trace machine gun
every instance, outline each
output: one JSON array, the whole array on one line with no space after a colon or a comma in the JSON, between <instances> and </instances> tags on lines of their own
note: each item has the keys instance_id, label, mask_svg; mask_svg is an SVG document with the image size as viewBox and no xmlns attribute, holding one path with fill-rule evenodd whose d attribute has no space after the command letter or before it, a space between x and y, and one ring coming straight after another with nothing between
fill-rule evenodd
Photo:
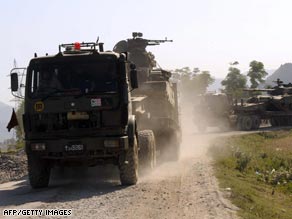
<instances>
[{"instance_id":1,"label":"machine gun","mask_svg":"<svg viewBox=\"0 0 292 219\"><path fill-rule=\"evenodd\" d=\"M163 40L151 40L142 38L143 36L144 35L140 32L133 32L132 35L133 38L132 38L125 40L120 41L114 46L113 51L121 53L122 52L134 52L137 50L141 51L146 52L146 47L149 46L154 46L159 45L162 43L169 42L173 42L173 40L169 40L166 38Z\"/></svg>"},{"instance_id":2,"label":"machine gun","mask_svg":"<svg viewBox=\"0 0 292 219\"><path fill-rule=\"evenodd\" d=\"M160 43L171 42L173 42L173 40L168 40L166 36L164 40L153 40L143 39L142 36L143 38L143 33L139 32L133 32L132 35L134 40L137 39L139 39L147 43L147 46L160 45Z\"/></svg>"}]
</instances>

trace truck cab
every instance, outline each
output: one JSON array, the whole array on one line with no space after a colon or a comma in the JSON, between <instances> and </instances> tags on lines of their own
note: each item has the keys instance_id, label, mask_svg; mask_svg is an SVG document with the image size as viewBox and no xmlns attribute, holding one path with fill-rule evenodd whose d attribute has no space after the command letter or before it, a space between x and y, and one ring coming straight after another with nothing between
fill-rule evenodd
<instances>
[{"instance_id":1,"label":"truck cab","mask_svg":"<svg viewBox=\"0 0 292 219\"><path fill-rule=\"evenodd\" d=\"M138 178L138 152L136 122L135 117L132 112L131 91L138 87L136 67L128 61L126 53L104 52L102 44L90 43L74 43L59 45L59 51L56 55L32 58L27 68L24 99L25 103L25 111L23 115L23 121L25 136L25 148L28 158L28 168L30 184L34 189L48 186L51 168L57 165L81 165L94 166L98 164L111 163L119 166L121 183L125 185L131 185L136 183ZM19 89L16 70L11 70L11 82L12 94L16 95Z\"/></svg>"}]
</instances>

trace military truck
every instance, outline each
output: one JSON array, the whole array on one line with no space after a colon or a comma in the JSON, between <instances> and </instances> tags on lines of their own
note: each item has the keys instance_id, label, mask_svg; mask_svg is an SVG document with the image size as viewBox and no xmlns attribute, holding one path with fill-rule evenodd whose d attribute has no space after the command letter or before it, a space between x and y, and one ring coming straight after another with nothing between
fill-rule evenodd
<instances>
[{"instance_id":1,"label":"military truck","mask_svg":"<svg viewBox=\"0 0 292 219\"><path fill-rule=\"evenodd\" d=\"M116 52L127 52L129 55L129 60L136 64L139 84L139 88L134 91L133 95L137 97L144 97L143 106L145 114L137 117L137 120L144 122L139 122L138 131L140 128L153 130L157 144L157 150L161 155L170 160L177 160L179 157L181 138L181 133L179 121L177 84L170 81L171 73L167 71L157 67L157 62L154 55L145 49L149 46L155 46L165 42L172 42L172 40L154 40L144 39L142 33L134 32L130 39L120 41L114 46L113 50ZM145 116L148 118L145 122Z\"/></svg>"},{"instance_id":2,"label":"military truck","mask_svg":"<svg viewBox=\"0 0 292 219\"><path fill-rule=\"evenodd\" d=\"M19 69L11 69L11 87L12 93L19 98L19 90L25 85L25 109L23 120L25 135L25 149L28 160L28 170L30 183L33 188L48 187L51 168L55 166L66 166L79 165L94 166L100 164L114 164L118 166L120 171L120 180L122 185L131 185L136 184L138 177L139 150L143 152L143 162L150 166L155 165L155 140L151 130L142 130L138 139L137 121L134 113L140 110L134 108L134 102L138 105L141 100L131 96L132 90L138 89L138 83L136 67L129 60L126 53L104 52L102 43L81 43L63 44L59 46L59 52L55 55L39 57L35 56L30 62L26 70L26 85L19 84Z\"/></svg>"}]
</instances>

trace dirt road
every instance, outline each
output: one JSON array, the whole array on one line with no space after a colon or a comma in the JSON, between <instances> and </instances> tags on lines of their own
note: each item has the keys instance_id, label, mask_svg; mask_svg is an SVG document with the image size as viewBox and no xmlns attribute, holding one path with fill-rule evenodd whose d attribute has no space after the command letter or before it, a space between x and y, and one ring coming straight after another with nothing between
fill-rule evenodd
<instances>
[{"instance_id":1,"label":"dirt road","mask_svg":"<svg viewBox=\"0 0 292 219\"><path fill-rule=\"evenodd\" d=\"M116 169L112 167L99 167L88 170L76 169L60 173L60 171L55 171L54 175L49 188L38 190L32 190L29 186L26 178L20 181L11 182L0 185L0 217L4 217L2 213L3 209L37 208L46 209L58 208L59 209L72 209L74 218L147 218L196 218L200 219L215 218L236 218L236 208L227 201L219 190L211 165L211 160L207 155L207 150L213 140L217 137L224 134L213 133L202 135L197 134L190 126L188 119L182 121L183 125L183 142L180 162L164 163L159 166L150 174L141 178L137 185L129 187L120 186L117 177L118 173Z\"/></svg>"}]
</instances>

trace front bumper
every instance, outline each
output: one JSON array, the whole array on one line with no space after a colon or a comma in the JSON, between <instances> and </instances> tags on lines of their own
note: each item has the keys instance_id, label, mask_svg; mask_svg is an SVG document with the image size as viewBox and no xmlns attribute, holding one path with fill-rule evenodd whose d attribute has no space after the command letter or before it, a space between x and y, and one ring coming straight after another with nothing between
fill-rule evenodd
<instances>
[{"instance_id":1,"label":"front bumper","mask_svg":"<svg viewBox=\"0 0 292 219\"><path fill-rule=\"evenodd\" d=\"M75 158L76 159L105 158L109 158L116 157L123 151L127 150L129 146L128 136L122 136L118 137L97 137L69 139L64 138L62 139L44 139L32 140L26 141L26 149L27 153L37 153L40 157L48 159L58 159L63 160ZM35 145L38 144L45 144L45 148L43 151L43 148L36 150ZM110 145L108 142L119 142L116 144ZM68 150L68 148L72 148L73 145L74 150ZM82 148L82 150L79 149Z\"/></svg>"}]
</instances>

